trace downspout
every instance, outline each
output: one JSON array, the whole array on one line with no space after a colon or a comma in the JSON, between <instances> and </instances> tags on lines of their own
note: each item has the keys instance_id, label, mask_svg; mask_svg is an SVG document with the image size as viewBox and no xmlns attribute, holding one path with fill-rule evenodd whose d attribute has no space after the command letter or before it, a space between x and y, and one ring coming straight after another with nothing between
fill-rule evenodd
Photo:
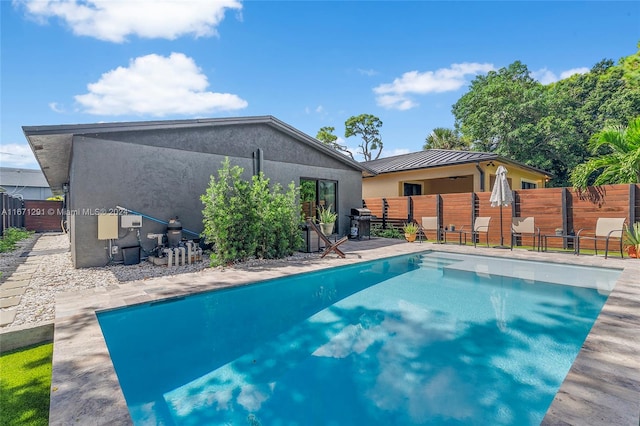
<instances>
[{"instance_id":1,"label":"downspout","mask_svg":"<svg viewBox=\"0 0 640 426\"><path fill-rule=\"evenodd\" d=\"M479 166L479 162L476 162L476 167L480 174L480 191L483 192L485 191L485 179L484 181L485 174L484 170Z\"/></svg>"}]
</instances>

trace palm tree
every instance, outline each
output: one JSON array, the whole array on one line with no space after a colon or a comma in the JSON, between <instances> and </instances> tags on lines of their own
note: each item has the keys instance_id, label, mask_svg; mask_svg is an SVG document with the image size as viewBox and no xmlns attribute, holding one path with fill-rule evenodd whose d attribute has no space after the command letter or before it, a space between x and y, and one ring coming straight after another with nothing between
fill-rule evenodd
<instances>
[{"instance_id":1,"label":"palm tree","mask_svg":"<svg viewBox=\"0 0 640 426\"><path fill-rule=\"evenodd\" d=\"M426 138L423 150L432 149L461 150L469 148L468 146L460 137L457 131L447 128L435 128Z\"/></svg>"},{"instance_id":2,"label":"palm tree","mask_svg":"<svg viewBox=\"0 0 640 426\"><path fill-rule=\"evenodd\" d=\"M598 185L628 183L640 183L640 115L630 121L628 127L618 126L607 127L592 137L589 143L589 148L595 156L604 147L608 153L591 158L586 162L577 166L573 171L570 179L575 188L584 188L591 184L596 186ZM597 176L590 184L593 175Z\"/></svg>"}]
</instances>

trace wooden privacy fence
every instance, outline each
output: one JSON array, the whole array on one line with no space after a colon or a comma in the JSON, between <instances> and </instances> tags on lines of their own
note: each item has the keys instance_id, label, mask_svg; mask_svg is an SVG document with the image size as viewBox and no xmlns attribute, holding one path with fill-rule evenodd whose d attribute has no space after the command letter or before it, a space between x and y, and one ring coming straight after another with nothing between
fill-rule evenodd
<instances>
[{"instance_id":1,"label":"wooden privacy fence","mask_svg":"<svg viewBox=\"0 0 640 426\"><path fill-rule=\"evenodd\" d=\"M535 223L542 235L554 235L557 229L561 229L564 235L573 235L581 229L594 232L597 218L626 218L626 223L630 224L640 220L640 184L620 184L588 188L582 191L578 191L571 188L554 188L521 190L513 191L514 204L502 209L503 218L502 229L505 245L510 243L511 217L534 217ZM489 233L490 244L500 244L500 207L491 207L489 200L491 192L463 193L363 199L363 206L371 210L373 217L372 224L378 224L384 228L394 227L399 228L406 222L415 221L419 222L423 216L437 217L440 229L449 225L470 230L476 217L488 216L492 218ZM560 239L549 239L549 247L560 247L567 245L567 241Z\"/></svg>"},{"instance_id":2,"label":"wooden privacy fence","mask_svg":"<svg viewBox=\"0 0 640 426\"><path fill-rule=\"evenodd\" d=\"M2 217L0 225L0 236L4 235L4 230L11 227L22 228L24 225L24 208L22 198L15 197L3 192L0 197L1 201Z\"/></svg>"},{"instance_id":3,"label":"wooden privacy fence","mask_svg":"<svg viewBox=\"0 0 640 426\"><path fill-rule=\"evenodd\" d=\"M24 227L28 230L38 232L62 231L63 205L62 201L42 200L24 200L25 211L24 218Z\"/></svg>"}]
</instances>

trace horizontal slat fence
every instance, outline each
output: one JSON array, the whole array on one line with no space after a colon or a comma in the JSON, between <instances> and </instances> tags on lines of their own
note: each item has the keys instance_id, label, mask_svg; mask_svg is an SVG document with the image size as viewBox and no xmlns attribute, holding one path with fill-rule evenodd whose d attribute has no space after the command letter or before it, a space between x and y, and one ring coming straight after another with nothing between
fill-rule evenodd
<instances>
[{"instance_id":1,"label":"horizontal slat fence","mask_svg":"<svg viewBox=\"0 0 640 426\"><path fill-rule=\"evenodd\" d=\"M597 218L606 218L625 217L627 225L640 220L640 184L621 184L589 188L583 191L577 191L572 188L550 188L513 191L515 201L512 205L502 208L502 244L510 245L510 226L512 217L534 217L535 223L542 235L555 235L557 229L566 235L572 235L583 229L583 233L595 231ZM437 216L442 227L454 224L457 229L471 230L474 217L487 216L492 217L489 235L490 244L501 244L500 221L500 208L490 206L490 191L481 193L462 193L381 198L370 198L363 200L364 207L369 208L375 217L374 221L386 227L396 227L411 220L419 222L423 216ZM550 238L547 243L550 248L567 247L567 242L560 238Z\"/></svg>"},{"instance_id":2,"label":"horizontal slat fence","mask_svg":"<svg viewBox=\"0 0 640 426\"><path fill-rule=\"evenodd\" d=\"M24 203L25 208L24 225L27 230L38 232L62 231L63 204L61 201L43 200L25 200Z\"/></svg>"},{"instance_id":3,"label":"horizontal slat fence","mask_svg":"<svg viewBox=\"0 0 640 426\"><path fill-rule=\"evenodd\" d=\"M455 193L451 194L441 194L442 204L442 226L446 227L450 225L455 225L457 229L467 229L471 230L471 225L473 220L474 208L473 204L474 198L472 193Z\"/></svg>"}]
</instances>

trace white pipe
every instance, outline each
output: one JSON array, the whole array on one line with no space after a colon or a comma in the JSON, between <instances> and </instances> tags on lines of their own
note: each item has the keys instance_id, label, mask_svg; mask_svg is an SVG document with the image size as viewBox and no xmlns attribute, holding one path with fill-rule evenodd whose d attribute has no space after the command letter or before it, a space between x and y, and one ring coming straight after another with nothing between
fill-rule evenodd
<instances>
[{"instance_id":1,"label":"white pipe","mask_svg":"<svg viewBox=\"0 0 640 426\"><path fill-rule=\"evenodd\" d=\"M192 262L192 245L193 243L189 241L188 243L187 241L187 262L190 266Z\"/></svg>"},{"instance_id":2,"label":"white pipe","mask_svg":"<svg viewBox=\"0 0 640 426\"><path fill-rule=\"evenodd\" d=\"M167 266L170 267L172 266L173 252L173 250L169 248L165 248L163 251L164 254L167 254L168 258L168 262Z\"/></svg>"},{"instance_id":3,"label":"white pipe","mask_svg":"<svg viewBox=\"0 0 640 426\"><path fill-rule=\"evenodd\" d=\"M184 247L180 247L175 250L178 250L181 255L181 266L185 266L185 249Z\"/></svg>"}]
</instances>

